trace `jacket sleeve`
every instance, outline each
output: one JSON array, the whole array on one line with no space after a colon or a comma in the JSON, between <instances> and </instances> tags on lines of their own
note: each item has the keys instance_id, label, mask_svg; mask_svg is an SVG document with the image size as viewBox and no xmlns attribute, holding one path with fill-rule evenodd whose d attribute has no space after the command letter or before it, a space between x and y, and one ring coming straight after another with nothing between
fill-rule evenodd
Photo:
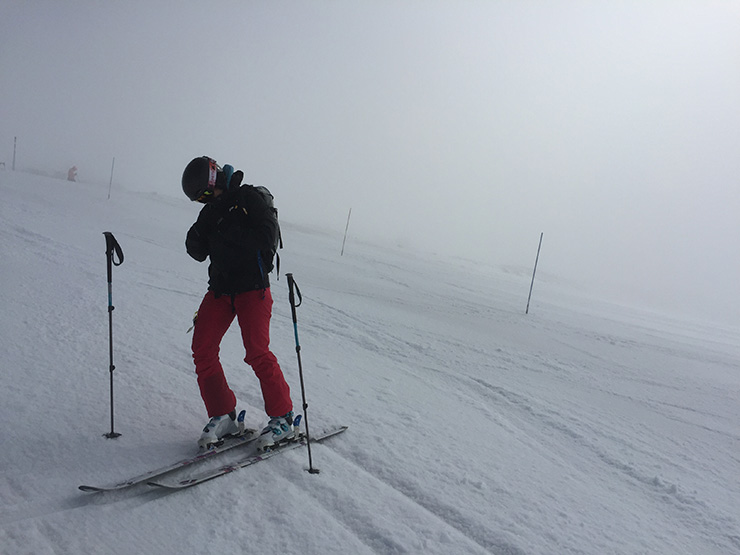
<instances>
[{"instance_id":1,"label":"jacket sleeve","mask_svg":"<svg viewBox=\"0 0 740 555\"><path fill-rule=\"evenodd\" d=\"M209 210L207 205L200 213L197 221L192 225L187 234L185 245L188 254L197 261L202 262L209 256L210 252L208 236L213 227L215 227L215 222L212 222L214 214L212 214L213 210Z\"/></svg>"},{"instance_id":2,"label":"jacket sleeve","mask_svg":"<svg viewBox=\"0 0 740 555\"><path fill-rule=\"evenodd\" d=\"M208 247L206 238L201 235L196 224L194 224L188 231L185 244L187 252L192 258L202 263L208 257Z\"/></svg>"}]
</instances>

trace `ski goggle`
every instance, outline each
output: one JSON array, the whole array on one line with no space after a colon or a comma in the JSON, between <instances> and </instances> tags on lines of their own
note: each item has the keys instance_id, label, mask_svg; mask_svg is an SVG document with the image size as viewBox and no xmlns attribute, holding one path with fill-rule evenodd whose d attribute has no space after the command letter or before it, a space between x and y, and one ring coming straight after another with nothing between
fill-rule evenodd
<instances>
[{"instance_id":1,"label":"ski goggle","mask_svg":"<svg viewBox=\"0 0 740 555\"><path fill-rule=\"evenodd\" d=\"M210 201L213 197L216 183L217 175L220 168L214 159L207 158L209 165L208 183L206 189L196 200L197 202L206 203Z\"/></svg>"}]
</instances>

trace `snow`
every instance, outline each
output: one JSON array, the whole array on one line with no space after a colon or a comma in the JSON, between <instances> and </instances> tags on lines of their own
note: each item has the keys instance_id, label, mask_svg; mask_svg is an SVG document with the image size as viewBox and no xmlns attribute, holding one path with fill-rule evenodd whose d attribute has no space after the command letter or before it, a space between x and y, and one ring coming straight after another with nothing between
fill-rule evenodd
<instances>
[{"instance_id":1,"label":"snow","mask_svg":"<svg viewBox=\"0 0 740 555\"><path fill-rule=\"evenodd\" d=\"M108 185L74 183L20 172L0 171L1 336L4 387L0 388L0 551L4 554L276 553L573 554L740 554L740 341L737 329L591 300L541 270L528 316L524 314L531 270L505 269L349 239L344 256L339 256L343 233L283 223L282 274L292 271L305 299L297 314L310 423L315 430L345 423L349 431L312 449L319 475L309 474L306 449L296 450L191 489L173 493L142 486L124 492L85 494L76 486L115 482L191 454L206 417L197 389L186 330L205 290L206 268L184 254L184 235L199 209L182 197L137 193L116 187L108 200ZM243 360L236 324L222 344L222 361L250 425L261 426L265 421L256 379ZM286 279L274 281L273 345L300 408L301 394ZM113 232L124 250L124 264L113 269L115 429L123 435L113 441L102 436L110 429L107 292L103 230Z\"/></svg>"}]
</instances>

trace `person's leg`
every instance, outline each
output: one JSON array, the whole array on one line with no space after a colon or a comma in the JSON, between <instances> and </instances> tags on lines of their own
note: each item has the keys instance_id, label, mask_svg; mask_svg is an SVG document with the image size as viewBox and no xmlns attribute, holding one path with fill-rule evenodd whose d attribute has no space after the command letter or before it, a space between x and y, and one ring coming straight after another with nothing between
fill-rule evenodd
<instances>
[{"instance_id":1,"label":"person's leg","mask_svg":"<svg viewBox=\"0 0 740 555\"><path fill-rule=\"evenodd\" d=\"M234 319L234 315L230 297L216 297L210 290L205 296L199 308L193 333L192 348L194 363L201 395L206 407L209 417L225 415L233 411L236 406L236 398L233 392L229 387L219 358L220 342Z\"/></svg>"},{"instance_id":2,"label":"person's leg","mask_svg":"<svg viewBox=\"0 0 740 555\"><path fill-rule=\"evenodd\" d=\"M246 354L244 361L251 366L260 383L266 412L268 416L282 416L290 412L293 406L288 385L276 358L269 348L270 338L270 322L273 302L269 288L264 290L246 292L236 296L235 302L236 310Z\"/></svg>"}]
</instances>

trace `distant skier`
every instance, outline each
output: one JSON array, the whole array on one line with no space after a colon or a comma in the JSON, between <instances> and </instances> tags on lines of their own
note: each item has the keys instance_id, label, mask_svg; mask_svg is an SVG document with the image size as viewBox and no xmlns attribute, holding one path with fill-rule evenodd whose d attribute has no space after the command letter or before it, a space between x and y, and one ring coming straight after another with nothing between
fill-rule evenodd
<instances>
[{"instance_id":1,"label":"distant skier","mask_svg":"<svg viewBox=\"0 0 740 555\"><path fill-rule=\"evenodd\" d=\"M72 166L68 171L68 175L67 177L68 181L73 182L75 182L77 177L77 168L76 166Z\"/></svg>"},{"instance_id":2,"label":"distant skier","mask_svg":"<svg viewBox=\"0 0 740 555\"><path fill-rule=\"evenodd\" d=\"M186 248L189 255L200 263L210 256L208 291L202 301L195 320L192 348L199 388L210 419L199 441L201 447L206 448L225 436L236 432L236 397L227 382L219 357L220 342L236 316L238 321L246 354L244 361L251 366L260 383L266 412L270 420L258 439L259 447L263 449L294 436L292 402L289 388L276 358L269 348L269 329L273 303L268 279L279 229L275 210L265 197L266 189L241 184L243 173L226 164L222 169L214 160L204 156L192 160L185 169L182 178L182 189L189 199L205 204L196 221L187 233Z\"/></svg>"}]
</instances>

